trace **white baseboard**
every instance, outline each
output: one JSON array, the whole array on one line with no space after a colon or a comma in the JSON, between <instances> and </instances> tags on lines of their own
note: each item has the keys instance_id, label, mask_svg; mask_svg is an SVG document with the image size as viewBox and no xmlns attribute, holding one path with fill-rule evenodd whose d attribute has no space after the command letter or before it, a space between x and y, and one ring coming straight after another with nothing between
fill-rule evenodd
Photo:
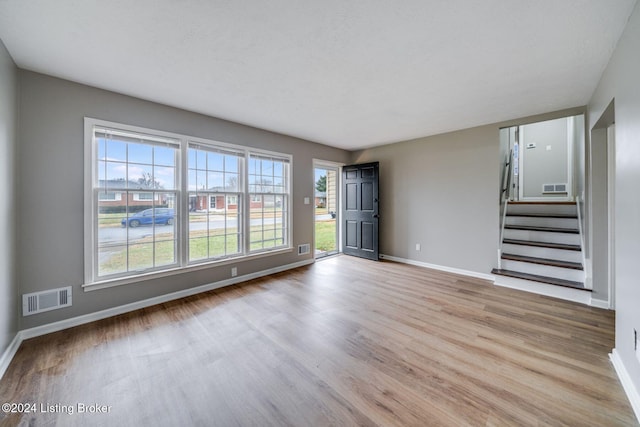
<instances>
[{"instance_id":1,"label":"white baseboard","mask_svg":"<svg viewBox=\"0 0 640 427\"><path fill-rule=\"evenodd\" d=\"M7 369L9 365L16 353L22 341L22 339L19 332L18 332L7 348L0 357L0 379L2 378Z\"/></svg>"},{"instance_id":2,"label":"white baseboard","mask_svg":"<svg viewBox=\"0 0 640 427\"><path fill-rule=\"evenodd\" d=\"M494 284L500 286L519 290L579 303L587 305L591 305L591 292L584 290L552 285L533 281L505 276L497 275L494 278Z\"/></svg>"},{"instance_id":3,"label":"white baseboard","mask_svg":"<svg viewBox=\"0 0 640 427\"><path fill-rule=\"evenodd\" d=\"M610 309L611 308L608 300L603 300L591 298L590 305L594 307L606 309Z\"/></svg>"},{"instance_id":4,"label":"white baseboard","mask_svg":"<svg viewBox=\"0 0 640 427\"><path fill-rule=\"evenodd\" d=\"M618 353L615 348L614 348L610 354L610 359L623 386L625 392L639 422L640 422L640 394L638 390L635 386Z\"/></svg>"},{"instance_id":5,"label":"white baseboard","mask_svg":"<svg viewBox=\"0 0 640 427\"><path fill-rule=\"evenodd\" d=\"M170 301L190 296L204 292L228 286L299 267L315 263L314 258L305 260L257 272L191 288L131 303L68 319L20 331L23 340L39 336L107 318Z\"/></svg>"},{"instance_id":6,"label":"white baseboard","mask_svg":"<svg viewBox=\"0 0 640 427\"><path fill-rule=\"evenodd\" d=\"M182 298L208 291L232 285L314 263L315 258L305 260L224 280L155 297L144 300L107 309L24 330L19 331L7 349L0 358L0 379L1 379L23 340L39 336L111 317L121 314Z\"/></svg>"},{"instance_id":7,"label":"white baseboard","mask_svg":"<svg viewBox=\"0 0 640 427\"><path fill-rule=\"evenodd\" d=\"M438 265L382 254L381 254L380 258L392 261L429 268L452 273L473 277L490 281L495 285L553 297L602 308L608 308L608 301L594 300L591 299L591 293L587 291L551 285L525 280L503 276L498 276Z\"/></svg>"},{"instance_id":8,"label":"white baseboard","mask_svg":"<svg viewBox=\"0 0 640 427\"><path fill-rule=\"evenodd\" d=\"M485 274L467 270L433 264L398 257L382 254L380 254L380 258L401 263L423 267L447 272L481 279L490 281L494 282L494 276L489 274Z\"/></svg>"}]
</instances>

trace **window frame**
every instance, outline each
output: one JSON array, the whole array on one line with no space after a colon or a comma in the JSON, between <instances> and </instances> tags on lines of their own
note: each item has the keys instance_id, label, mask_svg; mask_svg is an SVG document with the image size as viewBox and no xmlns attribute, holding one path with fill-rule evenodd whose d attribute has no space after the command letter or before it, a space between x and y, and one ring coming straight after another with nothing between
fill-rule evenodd
<instances>
[{"instance_id":1,"label":"window frame","mask_svg":"<svg viewBox=\"0 0 640 427\"><path fill-rule=\"evenodd\" d=\"M89 291L134 283L155 278L188 272L241 261L284 253L289 253L293 251L292 207L293 203L292 174L293 170L293 155L265 150L208 139L85 117L84 122L84 278L83 290ZM98 152L95 140L95 128L108 129L155 139L166 139L177 142L178 148L175 170L176 189L171 191L176 193L175 210L176 219L175 226L176 245L175 252L176 264L165 267L126 272L115 276L98 276L98 212L99 200L96 181ZM238 171L240 177L237 190L237 204L246 206L242 221L244 230L239 253L219 258L210 258L196 261L189 261L189 198L190 194L188 177L189 171L189 150L192 145L210 147L214 149L242 152L245 160ZM288 159L288 172L286 200L287 206L286 240L283 246L256 251L250 251L250 199L248 172L248 160L252 154L260 156Z\"/></svg>"},{"instance_id":2,"label":"window frame","mask_svg":"<svg viewBox=\"0 0 640 427\"><path fill-rule=\"evenodd\" d=\"M136 192L132 192L132 200L134 201L143 202L148 201L152 202L160 200L157 193L158 192L154 193L147 191L140 191ZM144 194L144 195L151 194L150 198L140 196Z\"/></svg>"},{"instance_id":3,"label":"window frame","mask_svg":"<svg viewBox=\"0 0 640 427\"><path fill-rule=\"evenodd\" d=\"M99 192L98 197L98 201L109 202L113 202L122 201L122 192L117 190L115 191ZM105 194L113 194L113 198L107 197L109 198L101 197Z\"/></svg>"},{"instance_id":4,"label":"window frame","mask_svg":"<svg viewBox=\"0 0 640 427\"><path fill-rule=\"evenodd\" d=\"M239 163L237 172L227 172L225 167L221 170L205 168L195 168L196 173L200 171L206 174L213 173L232 174L237 175L238 180L236 189L225 189L223 179L223 188L189 189L189 177L185 176L185 190L189 199L194 193L196 198L203 196L206 197L207 210L216 209L211 207L211 197L217 197L221 196L225 198L229 195L240 196L243 201L246 197L244 171L246 167L246 158L248 154L248 148L199 138L187 137L186 142L187 159L185 163L187 176L190 172L188 159L189 149L207 152L207 159L209 154L220 154L224 156L237 156ZM245 215L243 203L237 205L237 215L242 217L237 223L240 229L236 234L238 239L239 251L235 253L226 254L226 236L231 235L225 231L225 253L221 255L211 255L207 249L208 256L203 258L191 258L190 245L189 216L185 222L185 250L186 264L191 265L208 264L230 260L237 260L246 256L245 245ZM227 207L225 203L225 216L227 213ZM213 237L208 234L208 238Z\"/></svg>"},{"instance_id":5,"label":"window frame","mask_svg":"<svg viewBox=\"0 0 640 427\"><path fill-rule=\"evenodd\" d=\"M247 165L245 169L245 175L247 207L247 217L251 217L251 209L250 202L255 201L259 198L264 208L264 204L265 196L273 196L274 199L283 194L286 201L286 209L282 209L286 214L286 228L284 228L283 245L271 247L264 247L260 249L251 249L251 230L247 224L246 253L253 254L273 251L292 246L292 215L291 211L292 203L292 185L293 157L289 155L262 150L251 149L247 154ZM250 168L250 163L252 155L261 160L281 160L286 168L283 172L282 178L285 182L279 187L283 187L284 191L283 193L263 191L251 191ZM275 189L276 185L273 182L270 186ZM264 235L264 221L263 223L263 237ZM264 176L261 172L259 176ZM277 240L274 238L267 240ZM265 239L261 240L264 244ZM264 183L259 184L264 186Z\"/></svg>"}]
</instances>

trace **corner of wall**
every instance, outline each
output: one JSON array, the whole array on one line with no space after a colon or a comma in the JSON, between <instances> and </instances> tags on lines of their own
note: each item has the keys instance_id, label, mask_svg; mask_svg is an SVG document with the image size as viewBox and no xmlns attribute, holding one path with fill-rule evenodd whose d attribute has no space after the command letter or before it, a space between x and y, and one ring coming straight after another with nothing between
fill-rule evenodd
<instances>
[{"instance_id":1,"label":"corner of wall","mask_svg":"<svg viewBox=\"0 0 640 427\"><path fill-rule=\"evenodd\" d=\"M0 245L0 376L4 371L13 354L17 350L19 323L19 293L15 262L17 250L17 231L15 225L16 216L15 211L17 192L15 176L19 129L19 70L0 39L0 185L0 189L4 196L4 203L0 204L0 227L2 227Z\"/></svg>"}]
</instances>

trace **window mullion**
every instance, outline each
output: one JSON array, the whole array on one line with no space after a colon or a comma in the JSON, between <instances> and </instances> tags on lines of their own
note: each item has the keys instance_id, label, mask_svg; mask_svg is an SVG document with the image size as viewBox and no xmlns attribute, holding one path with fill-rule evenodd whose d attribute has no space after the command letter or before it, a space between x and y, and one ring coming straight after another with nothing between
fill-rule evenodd
<instances>
[{"instance_id":1,"label":"window mullion","mask_svg":"<svg viewBox=\"0 0 640 427\"><path fill-rule=\"evenodd\" d=\"M243 176L244 176L243 183L243 187L244 191L243 195L244 205L244 210L243 221L244 225L243 242L244 242L242 250L245 255L249 254L251 250L251 229L250 225L251 221L251 193L249 189L249 180L250 158L250 154L249 150L245 150L244 154L245 156Z\"/></svg>"},{"instance_id":2,"label":"window mullion","mask_svg":"<svg viewBox=\"0 0 640 427\"><path fill-rule=\"evenodd\" d=\"M179 238L178 243L179 246L178 251L180 258L179 262L180 266L184 266L188 265L189 249L189 199L188 176L188 154L189 144L186 139L181 139L180 144L179 159L176 163L180 165L180 181L178 187L180 191L180 203L178 207L180 214L180 219L177 230Z\"/></svg>"}]
</instances>

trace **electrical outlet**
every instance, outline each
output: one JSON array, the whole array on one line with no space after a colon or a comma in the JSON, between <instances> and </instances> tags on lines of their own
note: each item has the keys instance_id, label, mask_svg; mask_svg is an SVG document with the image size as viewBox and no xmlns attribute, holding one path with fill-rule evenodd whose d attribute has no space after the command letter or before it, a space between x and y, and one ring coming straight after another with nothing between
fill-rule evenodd
<instances>
[{"instance_id":1,"label":"electrical outlet","mask_svg":"<svg viewBox=\"0 0 640 427\"><path fill-rule=\"evenodd\" d=\"M420 243L416 243L415 247L416 251L420 251L421 249L421 245Z\"/></svg>"},{"instance_id":2,"label":"electrical outlet","mask_svg":"<svg viewBox=\"0 0 640 427\"><path fill-rule=\"evenodd\" d=\"M237 275L237 267L232 267L231 270L231 277L236 277Z\"/></svg>"}]
</instances>

